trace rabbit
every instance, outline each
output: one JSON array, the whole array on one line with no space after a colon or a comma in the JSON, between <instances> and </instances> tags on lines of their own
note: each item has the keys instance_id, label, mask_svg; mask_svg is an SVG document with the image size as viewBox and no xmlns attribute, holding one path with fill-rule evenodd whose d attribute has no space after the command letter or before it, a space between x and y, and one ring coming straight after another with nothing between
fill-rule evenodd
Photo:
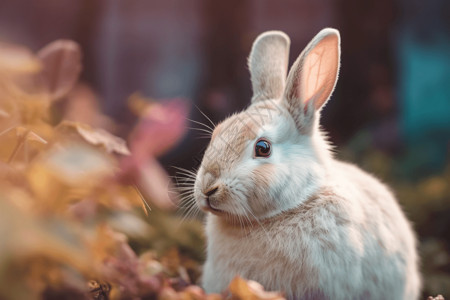
<instances>
[{"instance_id":1,"label":"rabbit","mask_svg":"<svg viewBox=\"0 0 450 300\"><path fill-rule=\"evenodd\" d=\"M248 60L253 92L251 104L246 110L232 115L216 126L195 177L193 192L196 205L206 213L207 255L201 284L207 293L219 293L224 291L236 275L259 282L268 290L281 291L287 299L418 299L421 287L415 234L391 191L377 179L353 165L334 159L331 147L319 126L320 113L335 88L340 64L340 35L336 29L325 28L316 35L297 59L287 75L290 40L286 34L279 31L269 31L262 34L255 40Z\"/></svg>"}]
</instances>

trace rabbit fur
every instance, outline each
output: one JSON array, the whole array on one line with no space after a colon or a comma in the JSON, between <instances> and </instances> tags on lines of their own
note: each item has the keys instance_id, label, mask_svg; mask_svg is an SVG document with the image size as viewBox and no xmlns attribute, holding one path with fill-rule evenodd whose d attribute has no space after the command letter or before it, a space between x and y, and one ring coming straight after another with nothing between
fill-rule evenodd
<instances>
[{"instance_id":1,"label":"rabbit fur","mask_svg":"<svg viewBox=\"0 0 450 300\"><path fill-rule=\"evenodd\" d=\"M372 176L352 165L334 159L329 145L319 127L320 111L328 100L336 84L340 61L340 38L338 30L326 28L316 35L297 59L286 78L290 40L284 33L277 31L264 32L254 42L249 59L253 96L251 105L244 111L231 116L216 127L197 174L194 186L194 195L198 206L208 212L206 219L207 253L202 283L207 292L221 293L236 275L259 282L268 290L281 291L289 299L418 299L421 286L415 236L411 227L395 198L386 186ZM256 157L255 144L261 137L271 143L270 157Z\"/></svg>"}]
</instances>

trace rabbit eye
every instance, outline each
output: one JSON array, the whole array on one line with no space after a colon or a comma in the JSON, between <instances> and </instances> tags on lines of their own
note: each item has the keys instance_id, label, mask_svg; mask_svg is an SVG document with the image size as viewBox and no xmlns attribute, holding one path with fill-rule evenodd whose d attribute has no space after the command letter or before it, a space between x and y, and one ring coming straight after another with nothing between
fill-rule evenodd
<instances>
[{"instance_id":1,"label":"rabbit eye","mask_svg":"<svg viewBox=\"0 0 450 300\"><path fill-rule=\"evenodd\" d=\"M269 157L271 153L271 146L270 142L264 139L261 139L257 141L255 145L255 157Z\"/></svg>"}]
</instances>

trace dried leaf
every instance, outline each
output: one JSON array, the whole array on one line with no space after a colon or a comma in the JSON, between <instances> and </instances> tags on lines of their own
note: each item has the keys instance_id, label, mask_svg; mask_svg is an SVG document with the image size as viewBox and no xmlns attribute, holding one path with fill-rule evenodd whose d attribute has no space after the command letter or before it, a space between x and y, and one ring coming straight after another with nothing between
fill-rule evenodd
<instances>
[{"instance_id":1,"label":"dried leaf","mask_svg":"<svg viewBox=\"0 0 450 300\"><path fill-rule=\"evenodd\" d=\"M254 300L281 300L286 299L280 295L282 294L275 292L270 292L264 291L264 288L258 283L254 281L247 281L242 278L238 276L233 279L228 288L231 294L231 299Z\"/></svg>"},{"instance_id":2,"label":"dried leaf","mask_svg":"<svg viewBox=\"0 0 450 300\"><path fill-rule=\"evenodd\" d=\"M24 127L17 127L15 128L17 136L22 137L28 141L33 141L37 142L41 144L47 144L47 141L32 131Z\"/></svg>"},{"instance_id":3,"label":"dried leaf","mask_svg":"<svg viewBox=\"0 0 450 300\"><path fill-rule=\"evenodd\" d=\"M134 252L128 244L125 236L113 231L108 226L99 226L95 240L92 244L93 250L97 257L96 261L101 262L99 267L104 278L110 283L118 287L120 292L120 299L134 299L139 295L145 295L149 293L153 293L160 288L160 281L155 277L144 276L140 271L139 260Z\"/></svg>"},{"instance_id":4,"label":"dried leaf","mask_svg":"<svg viewBox=\"0 0 450 300\"><path fill-rule=\"evenodd\" d=\"M61 132L65 132L69 130L73 130L79 134L85 141L93 145L100 146L104 148L108 153L113 153L113 152L124 155L129 155L130 152L124 140L102 129L98 128L93 128L89 125L76 122L67 121L63 121L58 125L57 130Z\"/></svg>"},{"instance_id":5,"label":"dried leaf","mask_svg":"<svg viewBox=\"0 0 450 300\"><path fill-rule=\"evenodd\" d=\"M111 286L107 283L100 283L94 280L89 280L88 285L89 293L93 299L97 300L107 300L111 289Z\"/></svg>"},{"instance_id":6,"label":"dried leaf","mask_svg":"<svg viewBox=\"0 0 450 300\"><path fill-rule=\"evenodd\" d=\"M40 201L39 209L51 211L57 211L63 207L64 211L68 203L76 199L82 199L91 193L92 189L100 185L109 177L113 175L114 171L114 161L109 157L97 149L87 145L72 143L63 145L56 145L34 161L27 171L27 176L32 190Z\"/></svg>"},{"instance_id":7,"label":"dried leaf","mask_svg":"<svg viewBox=\"0 0 450 300\"><path fill-rule=\"evenodd\" d=\"M52 99L59 99L67 94L73 87L78 80L81 69L81 51L79 46L76 42L68 40L57 40L47 45L37 53L37 57L41 60L43 68L41 74L42 80L49 94Z\"/></svg>"},{"instance_id":8,"label":"dried leaf","mask_svg":"<svg viewBox=\"0 0 450 300\"><path fill-rule=\"evenodd\" d=\"M77 129L81 136L85 137L85 140L95 145L100 145L104 146L108 153L116 152L117 154L127 155L131 154L126 145L126 142L122 139L113 135L106 131L102 129L94 129L87 126L78 126Z\"/></svg>"},{"instance_id":9,"label":"dried leaf","mask_svg":"<svg viewBox=\"0 0 450 300\"><path fill-rule=\"evenodd\" d=\"M57 148L51 151L43 158L43 162L49 170L53 170L61 180L69 184L76 185L90 181L95 177L102 178L111 174L113 170L112 168L113 164L111 159L92 148L76 144L73 145Z\"/></svg>"},{"instance_id":10,"label":"dried leaf","mask_svg":"<svg viewBox=\"0 0 450 300\"><path fill-rule=\"evenodd\" d=\"M39 151L43 149L47 142L46 140L28 128L17 126L19 127L10 128L0 133L0 142L3 146L0 151L0 160L8 163L12 163L14 161L19 161L23 163L28 163L30 159L36 155Z\"/></svg>"}]
</instances>

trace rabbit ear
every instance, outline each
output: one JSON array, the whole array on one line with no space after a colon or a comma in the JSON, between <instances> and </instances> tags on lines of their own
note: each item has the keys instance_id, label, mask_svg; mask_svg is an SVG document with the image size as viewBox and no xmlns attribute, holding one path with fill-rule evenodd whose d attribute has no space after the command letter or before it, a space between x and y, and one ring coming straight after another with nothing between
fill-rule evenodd
<instances>
[{"instance_id":1,"label":"rabbit ear","mask_svg":"<svg viewBox=\"0 0 450 300\"><path fill-rule=\"evenodd\" d=\"M329 98L334 89L337 80L340 62L340 36L338 30L327 28L319 32L312 40L297 59L291 69L288 76L286 89L284 96L284 100L300 131L306 133L310 131L314 122L315 112L319 110Z\"/></svg>"},{"instance_id":2,"label":"rabbit ear","mask_svg":"<svg viewBox=\"0 0 450 300\"><path fill-rule=\"evenodd\" d=\"M253 44L248 63L251 75L251 79L253 91L252 103L262 100L271 99L280 99L284 90L287 71L290 41L289 37L284 33L280 31L268 31L258 36Z\"/></svg>"}]
</instances>

